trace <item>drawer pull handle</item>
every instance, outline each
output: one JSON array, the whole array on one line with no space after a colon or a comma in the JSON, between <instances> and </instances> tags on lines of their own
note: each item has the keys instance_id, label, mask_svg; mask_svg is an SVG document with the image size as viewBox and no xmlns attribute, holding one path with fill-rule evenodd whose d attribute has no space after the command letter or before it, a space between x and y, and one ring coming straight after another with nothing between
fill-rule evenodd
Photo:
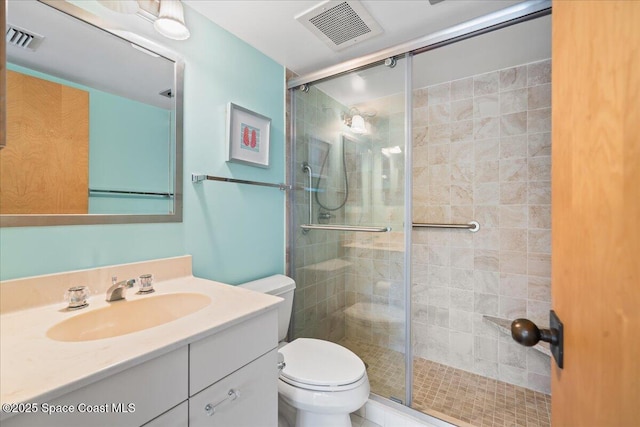
<instances>
[{"instance_id":1,"label":"drawer pull handle","mask_svg":"<svg viewBox=\"0 0 640 427\"><path fill-rule=\"evenodd\" d=\"M215 403L210 403L206 405L204 409L208 416L212 416L215 414L217 407L228 401L233 401L237 399L240 395L240 391L235 389L230 389L227 394L227 396L218 402L214 404Z\"/></svg>"}]
</instances>

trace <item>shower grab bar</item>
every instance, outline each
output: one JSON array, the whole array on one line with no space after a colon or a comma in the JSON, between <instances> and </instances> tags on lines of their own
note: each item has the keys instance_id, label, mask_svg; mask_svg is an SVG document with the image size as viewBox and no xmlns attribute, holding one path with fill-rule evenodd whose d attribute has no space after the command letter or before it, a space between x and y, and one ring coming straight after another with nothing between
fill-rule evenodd
<instances>
[{"instance_id":1,"label":"shower grab bar","mask_svg":"<svg viewBox=\"0 0 640 427\"><path fill-rule=\"evenodd\" d=\"M283 183L278 184L255 181L245 180L230 178L213 176L202 174L198 174L192 173L192 183L199 183L206 180L225 182L254 185L261 186L278 188L282 191L290 190L292 189L292 185L283 184Z\"/></svg>"},{"instance_id":2,"label":"shower grab bar","mask_svg":"<svg viewBox=\"0 0 640 427\"><path fill-rule=\"evenodd\" d=\"M476 221L472 221L467 224L454 224L432 223L413 223L411 227L418 228L429 228L452 229L465 229L475 233L480 230L480 224Z\"/></svg>"},{"instance_id":3,"label":"shower grab bar","mask_svg":"<svg viewBox=\"0 0 640 427\"><path fill-rule=\"evenodd\" d=\"M303 162L302 170L308 174L308 184L309 194L308 203L309 223L313 223L313 202L312 198L313 184L312 169L308 162Z\"/></svg>"},{"instance_id":4,"label":"shower grab bar","mask_svg":"<svg viewBox=\"0 0 640 427\"><path fill-rule=\"evenodd\" d=\"M304 224L299 226L304 230L324 230L343 231L366 232L390 232L392 229L389 227L360 226L344 225L320 224Z\"/></svg>"}]
</instances>

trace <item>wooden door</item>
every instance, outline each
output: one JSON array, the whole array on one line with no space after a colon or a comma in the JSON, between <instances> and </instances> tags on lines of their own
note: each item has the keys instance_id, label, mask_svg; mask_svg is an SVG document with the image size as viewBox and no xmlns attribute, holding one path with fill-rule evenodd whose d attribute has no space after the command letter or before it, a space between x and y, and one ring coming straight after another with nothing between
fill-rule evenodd
<instances>
[{"instance_id":1,"label":"wooden door","mask_svg":"<svg viewBox=\"0 0 640 427\"><path fill-rule=\"evenodd\" d=\"M640 426L640 1L562 1L553 2L553 23L552 78L553 84L552 221L552 293L553 307L563 322L565 331L564 370L552 368L552 423L554 427L569 426Z\"/></svg>"},{"instance_id":2,"label":"wooden door","mask_svg":"<svg viewBox=\"0 0 640 427\"><path fill-rule=\"evenodd\" d=\"M86 91L11 71L7 71L7 145L0 153L0 214L86 214L88 210L88 159L89 137L89 95Z\"/></svg>"},{"instance_id":3,"label":"wooden door","mask_svg":"<svg viewBox=\"0 0 640 427\"><path fill-rule=\"evenodd\" d=\"M6 142L6 82L6 43L0 43L0 150L5 146ZM6 34L6 2L0 0L0 34Z\"/></svg>"}]
</instances>

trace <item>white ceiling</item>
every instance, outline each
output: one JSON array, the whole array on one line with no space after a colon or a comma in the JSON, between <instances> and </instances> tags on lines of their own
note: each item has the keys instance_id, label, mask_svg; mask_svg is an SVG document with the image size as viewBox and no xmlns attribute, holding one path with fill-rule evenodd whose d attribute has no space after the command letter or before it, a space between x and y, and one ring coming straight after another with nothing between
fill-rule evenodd
<instances>
[{"instance_id":1,"label":"white ceiling","mask_svg":"<svg viewBox=\"0 0 640 427\"><path fill-rule=\"evenodd\" d=\"M281 64L300 75L306 74L415 39L469 20L510 6L520 2L516 0L446 0L433 6L426 0L362 0L362 5L383 28L384 33L369 40L354 45L339 52L334 51L295 20L296 16L318 5L322 1L290 0L182 0L185 4L192 8Z\"/></svg>"}]
</instances>

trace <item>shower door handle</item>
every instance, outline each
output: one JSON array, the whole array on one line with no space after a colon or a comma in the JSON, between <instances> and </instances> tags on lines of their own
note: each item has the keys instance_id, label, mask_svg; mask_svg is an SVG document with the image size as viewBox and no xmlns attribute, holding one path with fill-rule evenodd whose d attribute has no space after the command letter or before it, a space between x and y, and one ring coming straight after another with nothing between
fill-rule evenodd
<instances>
[{"instance_id":1,"label":"shower door handle","mask_svg":"<svg viewBox=\"0 0 640 427\"><path fill-rule=\"evenodd\" d=\"M511 325L511 334L513 339L520 344L529 347L536 345L539 341L543 341L549 343L552 354L559 368L563 369L563 324L553 310L550 311L550 329L540 329L531 321L527 319L521 318L514 320Z\"/></svg>"}]
</instances>

